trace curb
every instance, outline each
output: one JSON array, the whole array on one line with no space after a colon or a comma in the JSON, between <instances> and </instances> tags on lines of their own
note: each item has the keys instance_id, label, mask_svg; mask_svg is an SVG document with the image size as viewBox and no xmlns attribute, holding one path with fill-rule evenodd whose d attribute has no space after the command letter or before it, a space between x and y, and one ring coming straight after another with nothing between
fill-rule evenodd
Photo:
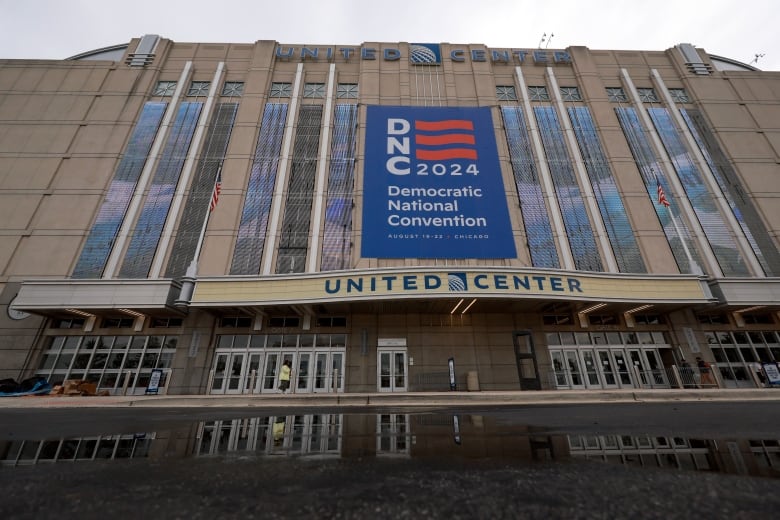
<instances>
[{"instance_id":1,"label":"curb","mask_svg":"<svg viewBox=\"0 0 780 520\"><path fill-rule=\"evenodd\" d=\"M494 407L569 404L687 402L748 401L780 401L780 394L763 389L695 390L631 390L578 391L426 392L396 394L386 393L294 394L283 395L271 394L226 396L222 395L113 396L86 396L64 397L42 396L7 397L0 400L0 409L91 408L220 408L291 407L341 408L390 407L415 408L442 407Z\"/></svg>"}]
</instances>

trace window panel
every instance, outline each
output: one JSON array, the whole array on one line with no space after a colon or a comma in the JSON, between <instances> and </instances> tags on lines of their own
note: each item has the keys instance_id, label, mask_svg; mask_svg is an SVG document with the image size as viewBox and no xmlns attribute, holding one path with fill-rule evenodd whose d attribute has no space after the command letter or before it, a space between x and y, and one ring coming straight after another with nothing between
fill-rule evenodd
<instances>
[{"instance_id":1,"label":"window panel","mask_svg":"<svg viewBox=\"0 0 780 520\"><path fill-rule=\"evenodd\" d=\"M529 97L531 101L549 101L550 97L546 87L544 86L529 86L528 89Z\"/></svg>"},{"instance_id":2,"label":"window panel","mask_svg":"<svg viewBox=\"0 0 780 520\"><path fill-rule=\"evenodd\" d=\"M187 96L194 97L192 96L204 97L208 95L210 84L210 82L206 81L192 81L187 93Z\"/></svg>"},{"instance_id":3,"label":"window panel","mask_svg":"<svg viewBox=\"0 0 780 520\"><path fill-rule=\"evenodd\" d=\"M674 124L669 110L665 108L649 108L648 112L667 152L688 198L710 244L721 268L726 276L748 276L749 272L745 261L723 216L720 211L684 141L683 137Z\"/></svg>"},{"instance_id":4,"label":"window panel","mask_svg":"<svg viewBox=\"0 0 780 520\"><path fill-rule=\"evenodd\" d=\"M635 109L631 107L616 107L615 111L635 161L639 169L649 197L655 202L657 189L656 179L665 185L665 179L658 173L661 169L652 146L649 136L643 126ZM669 216L670 212L660 205L654 202L653 207L663 228L667 240L681 272L692 272L685 249L680 241L680 234L686 242L693 259L701 265L697 250L692 241L687 227L683 221L678 222L679 235ZM675 214L679 213L676 200L672 197L668 200Z\"/></svg>"},{"instance_id":5,"label":"window panel","mask_svg":"<svg viewBox=\"0 0 780 520\"><path fill-rule=\"evenodd\" d=\"M560 87L560 93L563 101L581 101L582 99L581 95L579 91L578 87Z\"/></svg>"},{"instance_id":6,"label":"window panel","mask_svg":"<svg viewBox=\"0 0 780 520\"><path fill-rule=\"evenodd\" d=\"M226 81L223 86L221 95L228 97L240 97L243 95L244 87L244 82Z\"/></svg>"},{"instance_id":7,"label":"window panel","mask_svg":"<svg viewBox=\"0 0 780 520\"><path fill-rule=\"evenodd\" d=\"M337 87L337 98L344 99L357 99L359 94L358 84L344 83L340 83Z\"/></svg>"},{"instance_id":8,"label":"window panel","mask_svg":"<svg viewBox=\"0 0 780 520\"><path fill-rule=\"evenodd\" d=\"M325 98L325 83L306 83L304 86L304 98Z\"/></svg>"},{"instance_id":9,"label":"window panel","mask_svg":"<svg viewBox=\"0 0 780 520\"><path fill-rule=\"evenodd\" d=\"M202 148L202 152L190 186L189 193L180 219L176 236L167 265L166 277L175 278L184 275L195 255L204 220L207 215L216 179L220 173L233 127L238 107L238 103L220 103L216 107Z\"/></svg>"},{"instance_id":10,"label":"window panel","mask_svg":"<svg viewBox=\"0 0 780 520\"><path fill-rule=\"evenodd\" d=\"M268 103L264 111L245 199L230 274L257 274L260 269L260 264L264 248L268 221L278 166L279 158L287 112L287 104Z\"/></svg>"},{"instance_id":11,"label":"window panel","mask_svg":"<svg viewBox=\"0 0 780 520\"><path fill-rule=\"evenodd\" d=\"M645 273L646 269L632 228L617 185L602 148L594 122L587 107L569 107L568 113L603 221L620 271L624 272Z\"/></svg>"},{"instance_id":12,"label":"window panel","mask_svg":"<svg viewBox=\"0 0 780 520\"><path fill-rule=\"evenodd\" d=\"M608 98L610 102L628 102L628 99L623 89L619 87L608 87L606 89Z\"/></svg>"},{"instance_id":13,"label":"window panel","mask_svg":"<svg viewBox=\"0 0 780 520\"><path fill-rule=\"evenodd\" d=\"M674 102L679 103L689 103L690 100L685 89L679 88L669 88L669 93Z\"/></svg>"},{"instance_id":14,"label":"window panel","mask_svg":"<svg viewBox=\"0 0 780 520\"><path fill-rule=\"evenodd\" d=\"M273 98L287 98L291 97L292 91L292 83L278 83L274 82L276 83L272 83L270 91L269 96Z\"/></svg>"},{"instance_id":15,"label":"window panel","mask_svg":"<svg viewBox=\"0 0 780 520\"><path fill-rule=\"evenodd\" d=\"M287 196L279 242L276 273L304 272L309 239L310 224L319 144L319 139L323 107L319 105L308 105L300 107L287 190Z\"/></svg>"},{"instance_id":16,"label":"window panel","mask_svg":"<svg viewBox=\"0 0 780 520\"><path fill-rule=\"evenodd\" d=\"M638 96L639 94L640 101L650 103L658 103L659 100L653 88L637 88Z\"/></svg>"},{"instance_id":17,"label":"window panel","mask_svg":"<svg viewBox=\"0 0 780 520\"><path fill-rule=\"evenodd\" d=\"M580 270L595 271L602 271L603 268L589 219L572 166L572 162L567 151L562 129L558 121L555 109L549 106L537 106L534 110L554 187L576 268Z\"/></svg>"},{"instance_id":18,"label":"window panel","mask_svg":"<svg viewBox=\"0 0 780 520\"><path fill-rule=\"evenodd\" d=\"M526 126L525 117L521 107L513 106L502 106L501 108L515 182L525 228L526 240L533 266L559 268L559 260L537 171L536 164Z\"/></svg>"},{"instance_id":19,"label":"window panel","mask_svg":"<svg viewBox=\"0 0 780 520\"><path fill-rule=\"evenodd\" d=\"M143 278L147 276L151 265L184 163L203 103L199 102L184 102L180 105L165 146L160 158L145 201L134 229L119 275L126 278Z\"/></svg>"},{"instance_id":20,"label":"window panel","mask_svg":"<svg viewBox=\"0 0 780 520\"><path fill-rule=\"evenodd\" d=\"M172 96L175 91L177 85L177 81L159 81L156 86L153 92L153 95L156 96L168 97Z\"/></svg>"},{"instance_id":21,"label":"window panel","mask_svg":"<svg viewBox=\"0 0 780 520\"><path fill-rule=\"evenodd\" d=\"M517 96L516 91L514 86L496 86L496 96L499 101L503 100L508 101L513 101L518 99Z\"/></svg>"},{"instance_id":22,"label":"window panel","mask_svg":"<svg viewBox=\"0 0 780 520\"><path fill-rule=\"evenodd\" d=\"M165 102L149 102L145 105L114 175L105 199L102 203L95 222L91 229L73 272L73 278L100 278L131 199L167 106Z\"/></svg>"},{"instance_id":23,"label":"window panel","mask_svg":"<svg viewBox=\"0 0 780 520\"><path fill-rule=\"evenodd\" d=\"M700 112L696 110L681 109L681 113L698 146L704 157L707 164L723 194L725 199L763 269L768 276L780 276L780 253L772 240L771 236L750 197L746 194L741 181Z\"/></svg>"},{"instance_id":24,"label":"window panel","mask_svg":"<svg viewBox=\"0 0 780 520\"><path fill-rule=\"evenodd\" d=\"M348 268L351 249L352 217L355 153L357 137L357 104L340 104L335 107L333 137L331 145L330 168L328 178L328 186L320 270L324 271Z\"/></svg>"}]
</instances>

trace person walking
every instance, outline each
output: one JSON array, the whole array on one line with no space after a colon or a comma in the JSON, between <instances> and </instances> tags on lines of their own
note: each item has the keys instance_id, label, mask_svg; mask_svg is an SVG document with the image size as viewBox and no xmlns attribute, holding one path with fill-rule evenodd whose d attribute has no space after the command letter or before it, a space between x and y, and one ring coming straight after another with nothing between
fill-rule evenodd
<instances>
[{"instance_id":1,"label":"person walking","mask_svg":"<svg viewBox=\"0 0 780 520\"><path fill-rule=\"evenodd\" d=\"M285 360L282 365L279 376L279 388L284 394L290 387L290 382L292 369L291 368L291 360Z\"/></svg>"},{"instance_id":2,"label":"person walking","mask_svg":"<svg viewBox=\"0 0 780 520\"><path fill-rule=\"evenodd\" d=\"M700 380L702 387L706 386L717 386L713 378L710 364L702 359L701 357L697 357L696 360L697 367L699 368L700 374L701 379Z\"/></svg>"}]
</instances>

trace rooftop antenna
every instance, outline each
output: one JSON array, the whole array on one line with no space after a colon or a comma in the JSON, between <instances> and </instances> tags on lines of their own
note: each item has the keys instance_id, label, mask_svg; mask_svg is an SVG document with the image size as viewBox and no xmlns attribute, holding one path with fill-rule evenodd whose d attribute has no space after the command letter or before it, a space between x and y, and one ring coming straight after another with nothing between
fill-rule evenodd
<instances>
[{"instance_id":1,"label":"rooftop antenna","mask_svg":"<svg viewBox=\"0 0 780 520\"><path fill-rule=\"evenodd\" d=\"M765 56L765 54L763 53L759 53L754 55L755 56L753 60L750 63L751 65L755 63L756 64L758 63L759 59Z\"/></svg>"},{"instance_id":2,"label":"rooftop antenna","mask_svg":"<svg viewBox=\"0 0 780 520\"><path fill-rule=\"evenodd\" d=\"M542 45L545 41L547 35L545 34L547 33L543 33L543 34L538 45L538 48L542 49Z\"/></svg>"},{"instance_id":3,"label":"rooftop antenna","mask_svg":"<svg viewBox=\"0 0 780 520\"><path fill-rule=\"evenodd\" d=\"M545 50L548 47L550 42L554 35L552 32L547 40L545 47Z\"/></svg>"}]
</instances>

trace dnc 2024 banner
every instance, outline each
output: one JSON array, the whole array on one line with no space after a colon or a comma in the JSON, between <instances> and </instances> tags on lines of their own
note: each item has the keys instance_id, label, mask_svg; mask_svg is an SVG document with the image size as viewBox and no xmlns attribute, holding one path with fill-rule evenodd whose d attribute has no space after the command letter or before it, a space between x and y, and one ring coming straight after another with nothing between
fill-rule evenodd
<instances>
[{"instance_id":1,"label":"dnc 2024 banner","mask_svg":"<svg viewBox=\"0 0 780 520\"><path fill-rule=\"evenodd\" d=\"M368 258L513 258L516 253L499 163L490 108L464 107L420 107L368 106L365 152L362 256Z\"/></svg>"}]
</instances>

